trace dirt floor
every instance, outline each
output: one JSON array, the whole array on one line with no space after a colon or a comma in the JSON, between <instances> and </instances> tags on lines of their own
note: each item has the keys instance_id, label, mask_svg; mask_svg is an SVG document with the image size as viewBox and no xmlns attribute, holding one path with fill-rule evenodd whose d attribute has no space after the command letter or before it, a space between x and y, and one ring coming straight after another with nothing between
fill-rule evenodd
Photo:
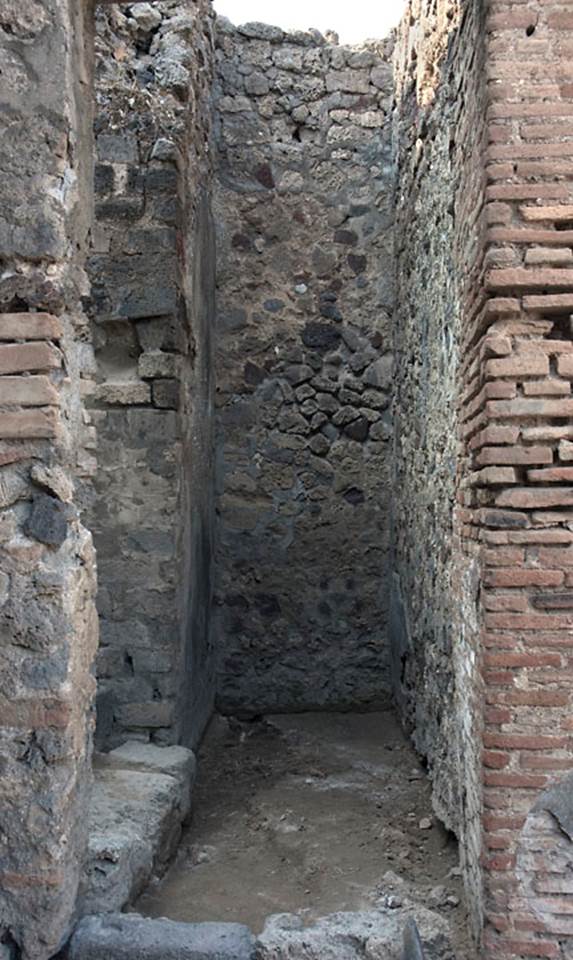
<instances>
[{"instance_id":1,"label":"dirt floor","mask_svg":"<svg viewBox=\"0 0 573 960\"><path fill-rule=\"evenodd\" d=\"M199 753L199 779L195 789L192 820L184 835L177 860L164 879L151 887L135 906L140 913L182 921L221 920L246 923L258 935L270 913L301 912L307 922L333 912L371 909L378 904L401 906L403 900L423 904L448 918L459 957L468 960L474 955L467 939L456 842L432 816L429 781L391 712L357 714L320 713L267 717L249 724L218 716L212 723Z\"/></svg>"}]
</instances>

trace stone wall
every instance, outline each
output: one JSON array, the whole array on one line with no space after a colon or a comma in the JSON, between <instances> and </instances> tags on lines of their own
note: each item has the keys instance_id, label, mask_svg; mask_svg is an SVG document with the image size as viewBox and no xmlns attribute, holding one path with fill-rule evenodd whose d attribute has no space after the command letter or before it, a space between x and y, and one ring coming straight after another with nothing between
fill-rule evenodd
<instances>
[{"instance_id":1,"label":"stone wall","mask_svg":"<svg viewBox=\"0 0 573 960\"><path fill-rule=\"evenodd\" d=\"M400 30L392 79L392 40L344 49L331 37L218 22L214 134L209 113L215 51L210 1L108 4L97 13L96 211L88 278L84 268L91 217L91 33L80 4L61 0L5 0L0 13L0 404L0 957L46 960L69 933L84 854L96 635L94 551L80 511L97 539L100 572L99 737L105 747L129 738L196 743L213 706L216 672L210 620L213 583L215 246L210 145L216 146L215 206L219 255L217 325L218 686L220 707L232 713L385 704L391 691L433 779L435 811L460 838L464 873L477 931L484 920L483 957L572 957L571 661L573 540L573 353L572 16L565 4L546 0L492 0L487 6L476 0L412 0Z\"/></svg>"},{"instance_id":2,"label":"stone wall","mask_svg":"<svg viewBox=\"0 0 573 960\"><path fill-rule=\"evenodd\" d=\"M387 640L392 356L393 266L393 176L389 117L392 91L391 42L346 49L314 32L285 34L278 28L251 23L237 29L219 20L215 101L217 156L216 207L218 233L217 387L218 513L217 595L218 696L221 709L232 712L358 706L385 701L390 690Z\"/></svg>"},{"instance_id":3,"label":"stone wall","mask_svg":"<svg viewBox=\"0 0 573 960\"><path fill-rule=\"evenodd\" d=\"M97 424L99 468L88 510L98 553L100 580L98 605L101 621L101 645L98 657L98 740L100 745L115 746L127 737L196 744L212 708L213 691L210 637L212 525L212 391L211 332L214 309L214 257L210 207L209 113L212 52L212 23L209 2L177 3L168 1L152 5L139 3L99 9L96 20L96 222L89 266L98 381L89 402Z\"/></svg>"},{"instance_id":4,"label":"stone wall","mask_svg":"<svg viewBox=\"0 0 573 960\"><path fill-rule=\"evenodd\" d=\"M400 710L419 752L428 759L435 811L460 840L462 861L476 928L481 924L480 833L481 785L481 683L479 675L479 565L474 542L463 534L462 502L467 482L459 428L459 407L464 390L463 339L476 300L480 298L481 213L484 193L485 65L484 23L479 2L436 4L413 0L400 27L398 42L395 132L399 174L396 231L398 284L395 335L397 361L395 408L394 518L394 574L392 594L392 629L394 684Z\"/></svg>"},{"instance_id":5,"label":"stone wall","mask_svg":"<svg viewBox=\"0 0 573 960\"><path fill-rule=\"evenodd\" d=\"M91 175L89 28L83 23L83 5L62 0L8 0L0 9L0 170L0 472L0 955L37 960L52 956L69 931L85 847L85 811L90 774L91 703L94 691L91 667L97 641L94 556L90 535L80 523L74 484L93 470L88 419L82 408L81 388L89 383L93 362L82 299L87 287L84 269Z\"/></svg>"}]
</instances>

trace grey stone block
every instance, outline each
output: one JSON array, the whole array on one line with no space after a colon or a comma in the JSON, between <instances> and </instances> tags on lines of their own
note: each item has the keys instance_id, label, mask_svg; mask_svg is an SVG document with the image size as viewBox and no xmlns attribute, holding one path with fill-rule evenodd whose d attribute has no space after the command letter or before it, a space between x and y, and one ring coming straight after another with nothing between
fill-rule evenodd
<instances>
[{"instance_id":1,"label":"grey stone block","mask_svg":"<svg viewBox=\"0 0 573 960\"><path fill-rule=\"evenodd\" d=\"M281 28L259 22L249 22L241 25L237 28L239 33L252 39L264 40L274 42L279 42L283 40L285 35Z\"/></svg>"},{"instance_id":2,"label":"grey stone block","mask_svg":"<svg viewBox=\"0 0 573 960\"><path fill-rule=\"evenodd\" d=\"M97 153L99 160L110 163L133 163L138 161L138 146L135 136L127 134L116 134L104 133L97 136Z\"/></svg>"},{"instance_id":3,"label":"grey stone block","mask_svg":"<svg viewBox=\"0 0 573 960\"><path fill-rule=\"evenodd\" d=\"M98 385L95 392L95 398L100 401L113 405L114 404L125 406L130 405L145 404L151 401L151 393L149 384L136 380L124 381L126 382L107 381Z\"/></svg>"},{"instance_id":4,"label":"grey stone block","mask_svg":"<svg viewBox=\"0 0 573 960\"><path fill-rule=\"evenodd\" d=\"M71 508L59 500L46 494L40 494L34 498L31 511L24 528L26 534L30 537L50 546L57 547L61 546L67 537L68 529L68 522L71 516Z\"/></svg>"},{"instance_id":5,"label":"grey stone block","mask_svg":"<svg viewBox=\"0 0 573 960\"><path fill-rule=\"evenodd\" d=\"M152 167L147 173L145 183L147 191L156 193L169 192L175 193L177 191L178 177L176 168L163 164L158 167Z\"/></svg>"},{"instance_id":6,"label":"grey stone block","mask_svg":"<svg viewBox=\"0 0 573 960\"><path fill-rule=\"evenodd\" d=\"M122 317L137 319L162 315L175 312L177 304L177 291L174 284L153 284L150 290L142 287L137 287L123 291L119 301L118 314Z\"/></svg>"},{"instance_id":7,"label":"grey stone block","mask_svg":"<svg viewBox=\"0 0 573 960\"><path fill-rule=\"evenodd\" d=\"M143 447L149 450L154 443L161 444L159 453L164 459L164 448L166 444L175 440L177 436L177 422L176 415L173 411L167 410L138 408L129 410L127 436L135 448Z\"/></svg>"},{"instance_id":8,"label":"grey stone block","mask_svg":"<svg viewBox=\"0 0 573 960\"><path fill-rule=\"evenodd\" d=\"M392 354L386 354L371 364L366 370L364 376L365 382L371 386L386 390L391 389L394 364L394 359Z\"/></svg>"},{"instance_id":9,"label":"grey stone block","mask_svg":"<svg viewBox=\"0 0 573 960\"><path fill-rule=\"evenodd\" d=\"M107 754L98 756L98 760L101 765L120 769L163 774L174 777L181 786L181 809L183 818L190 810L190 802L191 792L196 774L196 758L192 751L180 746L159 747L153 744L134 741L129 741Z\"/></svg>"},{"instance_id":10,"label":"grey stone block","mask_svg":"<svg viewBox=\"0 0 573 960\"><path fill-rule=\"evenodd\" d=\"M89 812L89 844L80 900L80 912L86 914L119 911L139 895L154 873L163 869L174 852L180 836L181 823L189 807L189 788L184 767L189 762L189 776L194 772L194 758L185 750L186 758L175 747L165 752L169 754L163 762L159 757L163 750L142 744L139 753L135 744L124 745L123 756L97 757L94 765L95 777ZM157 771L166 764L170 774Z\"/></svg>"},{"instance_id":11,"label":"grey stone block","mask_svg":"<svg viewBox=\"0 0 573 960\"><path fill-rule=\"evenodd\" d=\"M118 222L138 220L144 214L144 202L138 197L118 197L102 201L96 204L96 213L98 220L110 220Z\"/></svg>"},{"instance_id":12,"label":"grey stone block","mask_svg":"<svg viewBox=\"0 0 573 960\"><path fill-rule=\"evenodd\" d=\"M180 366L180 357L176 355L156 350L141 354L138 364L138 371L140 376L144 379L161 378L172 378L176 377Z\"/></svg>"},{"instance_id":13,"label":"grey stone block","mask_svg":"<svg viewBox=\"0 0 573 960\"><path fill-rule=\"evenodd\" d=\"M124 245L124 251L129 254L163 255L163 251L171 251L176 254L176 233L174 229L169 227L159 227L155 228L145 227L135 227L128 232Z\"/></svg>"},{"instance_id":14,"label":"grey stone block","mask_svg":"<svg viewBox=\"0 0 573 960\"><path fill-rule=\"evenodd\" d=\"M180 386L179 381L172 379L162 379L153 381L152 392L153 402L155 406L166 409L178 409L180 398Z\"/></svg>"},{"instance_id":15,"label":"grey stone block","mask_svg":"<svg viewBox=\"0 0 573 960\"><path fill-rule=\"evenodd\" d=\"M159 138L155 143L152 150L151 157L152 160L167 161L175 161L177 158L177 149L176 145L172 140L165 138Z\"/></svg>"},{"instance_id":16,"label":"grey stone block","mask_svg":"<svg viewBox=\"0 0 573 960\"><path fill-rule=\"evenodd\" d=\"M151 701L132 702L117 706L116 717L118 721L128 728L147 728L152 729L169 726L174 721L174 704L170 702Z\"/></svg>"},{"instance_id":17,"label":"grey stone block","mask_svg":"<svg viewBox=\"0 0 573 960\"><path fill-rule=\"evenodd\" d=\"M254 960L255 941L248 928L239 924L229 923L207 923L187 924L164 920L147 919L134 914L120 915L92 916L84 918L75 929L65 955L68 960Z\"/></svg>"},{"instance_id":18,"label":"grey stone block","mask_svg":"<svg viewBox=\"0 0 573 960\"><path fill-rule=\"evenodd\" d=\"M114 185L114 171L112 165L102 164L96 164L94 172L94 188L96 196L100 196L108 194L112 192Z\"/></svg>"}]
</instances>

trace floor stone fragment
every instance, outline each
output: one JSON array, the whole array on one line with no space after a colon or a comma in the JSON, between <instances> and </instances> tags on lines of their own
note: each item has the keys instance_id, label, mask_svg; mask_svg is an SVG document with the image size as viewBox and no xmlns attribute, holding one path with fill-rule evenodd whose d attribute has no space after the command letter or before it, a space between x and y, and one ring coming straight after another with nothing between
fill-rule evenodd
<instances>
[{"instance_id":1,"label":"floor stone fragment","mask_svg":"<svg viewBox=\"0 0 573 960\"><path fill-rule=\"evenodd\" d=\"M423 946L424 954L413 952L415 941L411 935L413 918L407 910L394 909L349 913L337 913L321 919L311 927L305 927L301 917L293 914L283 914L270 917L257 943L257 960L330 960L425 960L455 960L446 922L436 914L420 907L415 918L420 932L419 946ZM409 932L404 940L404 929Z\"/></svg>"}]
</instances>

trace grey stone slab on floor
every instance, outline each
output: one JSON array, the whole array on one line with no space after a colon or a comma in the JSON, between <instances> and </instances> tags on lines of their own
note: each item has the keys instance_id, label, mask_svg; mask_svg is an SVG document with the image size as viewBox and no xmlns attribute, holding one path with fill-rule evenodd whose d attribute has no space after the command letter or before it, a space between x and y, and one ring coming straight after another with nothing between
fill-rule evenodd
<instances>
[{"instance_id":1,"label":"grey stone slab on floor","mask_svg":"<svg viewBox=\"0 0 573 960\"><path fill-rule=\"evenodd\" d=\"M214 922L190 924L144 918L135 914L107 914L109 915L84 917L76 928L65 953L66 960L255 960L255 940L247 927L239 924Z\"/></svg>"}]
</instances>

